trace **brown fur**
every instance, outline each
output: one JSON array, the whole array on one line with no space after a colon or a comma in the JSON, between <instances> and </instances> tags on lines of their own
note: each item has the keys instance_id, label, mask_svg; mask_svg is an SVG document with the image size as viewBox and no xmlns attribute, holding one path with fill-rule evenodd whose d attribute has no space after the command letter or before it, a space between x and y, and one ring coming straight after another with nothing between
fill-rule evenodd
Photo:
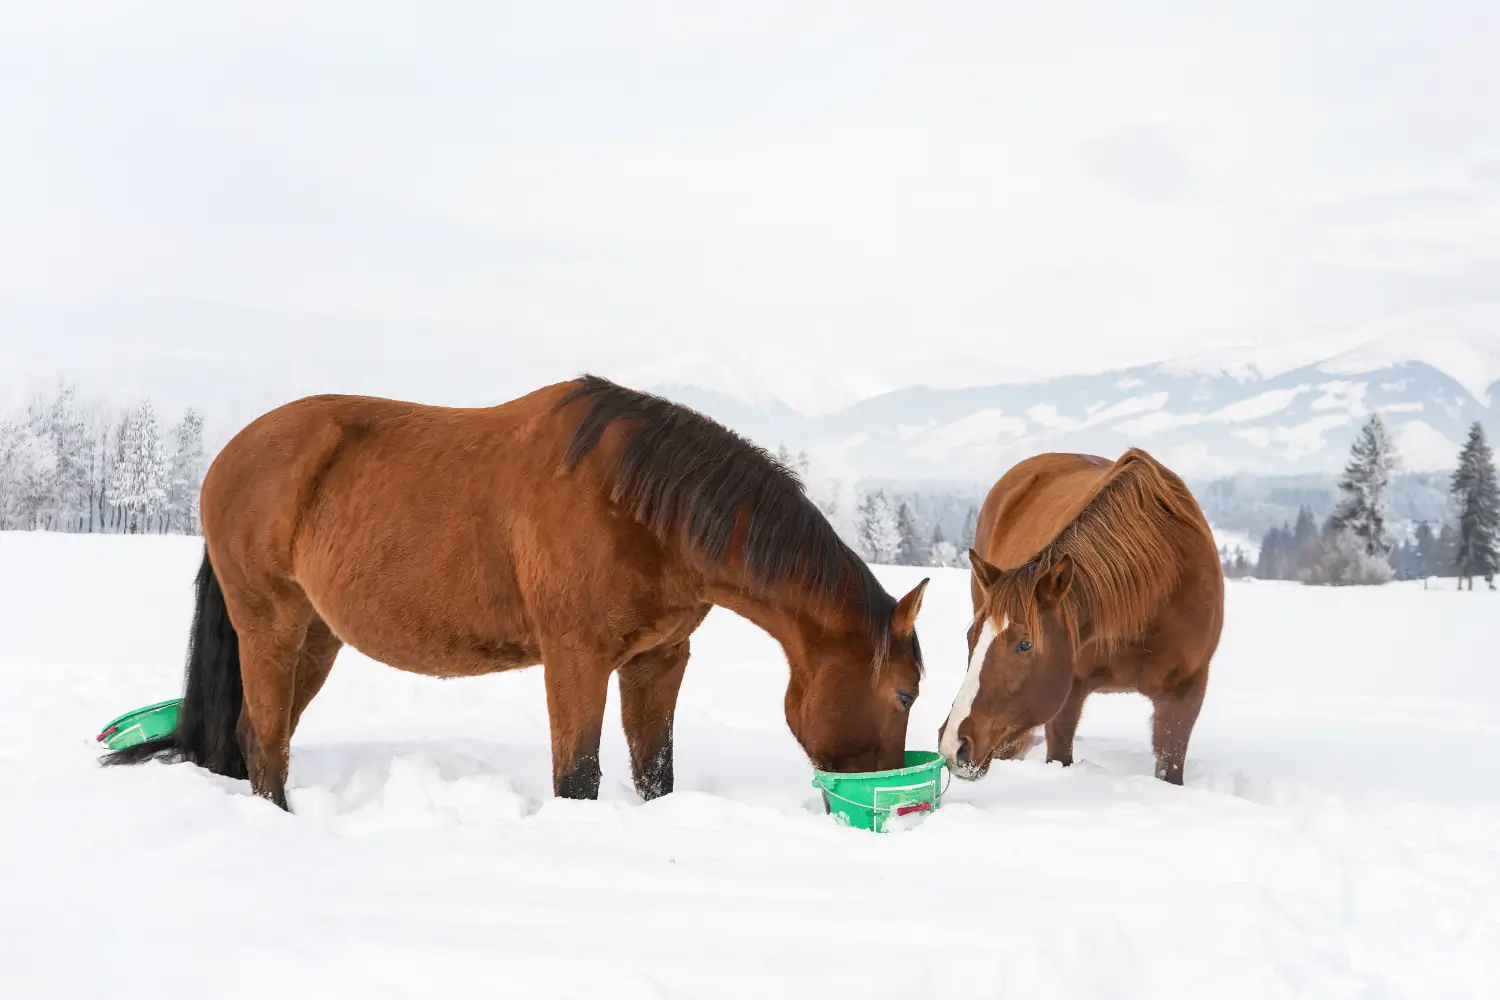
<instances>
[{"instance_id":1,"label":"brown fur","mask_svg":"<svg viewBox=\"0 0 1500 1000\"><path fill-rule=\"evenodd\" d=\"M1209 530L1191 518L1197 506L1183 482L1161 469L1147 453L1134 448L1126 452L1099 481L1081 509L1044 548L1015 571L1001 576L990 596L991 603L1005 611L1013 622L1046 641L1038 619L1037 582L1066 556L1073 565L1073 584L1054 610L1073 647L1079 644L1081 627L1087 618L1094 645L1106 656L1138 639L1180 579L1181 567L1174 555L1175 540L1185 528Z\"/></svg>"},{"instance_id":2,"label":"brown fur","mask_svg":"<svg viewBox=\"0 0 1500 1000\"><path fill-rule=\"evenodd\" d=\"M217 455L203 485L201 511L207 551L238 640L244 703L238 735L254 790L283 804L289 744L298 719L325 680L343 643L399 669L437 677L466 677L544 663L556 794L590 798L597 795L599 742L609 675L618 669L623 717L637 790L646 798L672 790L672 718L694 631L715 603L747 617L781 642L791 669L785 706L788 725L816 767L846 771L900 766L908 717L898 695L916 695L921 673L914 625L923 586L896 602L837 536L789 473L764 452L686 408L593 377L546 387L495 408L457 409L354 396L313 396L273 410L247 426Z\"/></svg>"},{"instance_id":3,"label":"brown fur","mask_svg":"<svg viewBox=\"0 0 1500 1000\"><path fill-rule=\"evenodd\" d=\"M1197 717L1223 622L1223 580L1212 535L1199 507L1182 480L1143 450L1131 448L1114 463L1093 456L1046 454L1021 462L996 483L983 508L971 558L974 623L968 636L971 656L987 619L1000 631L982 665L977 696L958 730L957 772L979 777L993 757L1008 758L1026 752L1036 726L1046 726L1049 760L1071 763L1073 738L1085 699L1094 691L1136 691L1154 700L1156 711L1153 742L1159 777L1180 784L1188 739Z\"/></svg>"}]
</instances>

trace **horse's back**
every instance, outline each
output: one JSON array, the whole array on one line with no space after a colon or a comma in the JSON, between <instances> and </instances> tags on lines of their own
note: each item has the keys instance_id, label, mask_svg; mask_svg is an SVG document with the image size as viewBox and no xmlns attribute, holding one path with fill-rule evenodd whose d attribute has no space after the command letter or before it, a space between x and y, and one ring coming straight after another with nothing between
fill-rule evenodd
<instances>
[{"instance_id":1,"label":"horse's back","mask_svg":"<svg viewBox=\"0 0 1500 1000\"><path fill-rule=\"evenodd\" d=\"M566 434L552 414L567 386L549 386L495 407L472 409L430 406L373 397L326 395L303 398L268 412L246 427L222 450L205 478L202 503L205 540L227 592L248 595L297 589L341 639L384 662L425 672L466 673L468 662L535 661L535 649L516 639L531 634L516 568L515 528L540 507L537 491L555 474ZM447 664L423 663L439 647L454 651ZM455 635L454 622L474 623L466 635Z\"/></svg>"},{"instance_id":2,"label":"horse's back","mask_svg":"<svg viewBox=\"0 0 1500 1000\"><path fill-rule=\"evenodd\" d=\"M988 561L1001 568L1011 568L1025 563L1039 552L1075 517L1099 482L1114 465L1109 460L1090 455L1063 453L1044 453L1019 462L1005 473L991 489L982 508L976 533L975 549Z\"/></svg>"},{"instance_id":3,"label":"horse's back","mask_svg":"<svg viewBox=\"0 0 1500 1000\"><path fill-rule=\"evenodd\" d=\"M1178 583L1160 610L1157 629L1165 629L1176 641L1196 649L1192 657L1206 662L1217 645L1223 618L1223 578L1211 531L1202 510L1182 479L1143 450L1129 449L1117 462L1088 454L1046 453L1021 461L1005 473L990 491L981 513L975 548L987 561L1006 569L1025 564L1056 538L1059 532L1077 517L1106 479L1126 462L1149 462L1163 502L1169 505L1180 527L1172 546Z\"/></svg>"},{"instance_id":4,"label":"horse's back","mask_svg":"<svg viewBox=\"0 0 1500 1000\"><path fill-rule=\"evenodd\" d=\"M448 506L471 500L486 487L479 458L497 453L511 462L537 453L538 429L550 429L545 418L566 387L559 385L545 388L493 408L452 408L357 395L317 395L287 403L263 414L233 437L215 458L205 477L202 500L205 534L222 534L248 519L259 519L255 534L273 537L286 548L317 502L343 489L373 499L418 501L412 517L443 515L432 507L437 483ZM456 478L450 474L461 467L471 471Z\"/></svg>"}]
</instances>

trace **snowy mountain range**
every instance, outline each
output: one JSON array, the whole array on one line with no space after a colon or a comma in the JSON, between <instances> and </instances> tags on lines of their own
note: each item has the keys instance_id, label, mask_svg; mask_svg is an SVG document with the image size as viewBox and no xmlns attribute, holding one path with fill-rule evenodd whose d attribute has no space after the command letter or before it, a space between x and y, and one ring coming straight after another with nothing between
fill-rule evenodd
<instances>
[{"instance_id":1,"label":"snowy mountain range","mask_svg":"<svg viewBox=\"0 0 1500 1000\"><path fill-rule=\"evenodd\" d=\"M1113 457L1132 445L1146 448L1186 478L1201 480L1238 474L1281 475L1336 472L1343 466L1356 430L1372 410L1383 414L1398 446L1405 471L1449 470L1472 421L1481 420L1493 439L1500 438L1500 331L1428 334L1421 330L1393 329L1358 346L1316 360L1239 356L1203 357L1033 382L948 389L913 387L885 393L826 414L807 416L763 392L676 382L654 385L654 390L704 411L765 445L808 450L814 465L843 476L987 484L1018 459L1043 451L1082 451Z\"/></svg>"}]
</instances>

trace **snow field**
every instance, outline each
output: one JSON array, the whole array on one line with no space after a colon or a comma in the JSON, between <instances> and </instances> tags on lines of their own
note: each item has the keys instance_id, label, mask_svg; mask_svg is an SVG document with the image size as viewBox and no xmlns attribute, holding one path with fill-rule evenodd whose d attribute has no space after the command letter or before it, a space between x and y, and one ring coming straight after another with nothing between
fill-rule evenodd
<instances>
[{"instance_id":1,"label":"snow field","mask_svg":"<svg viewBox=\"0 0 1500 1000\"><path fill-rule=\"evenodd\" d=\"M1086 710L1073 769L1041 764L1042 748L975 784L954 783L939 813L884 837L839 828L823 814L806 765L780 714L786 669L776 644L749 624L716 609L699 632L678 710L676 794L643 805L632 791L615 701L607 714L600 802L553 800L541 670L446 682L399 673L346 650L293 740L290 817L248 794L248 787L183 765L100 770L93 735L114 714L178 693L199 543L185 538L0 534L0 996L29 997L409 997L1008 997L1043 989L1048 997L1474 997L1487 994L1500 973L1500 680L1495 649L1500 595L1403 585L1330 591L1261 582L1230 583L1226 629L1189 759L1187 788L1171 788L1151 778L1147 703L1131 696L1095 697ZM968 582L961 571L935 570L919 625L930 671L914 710L908 746L930 748L964 672ZM882 567L888 590L904 594L920 572Z\"/></svg>"}]
</instances>

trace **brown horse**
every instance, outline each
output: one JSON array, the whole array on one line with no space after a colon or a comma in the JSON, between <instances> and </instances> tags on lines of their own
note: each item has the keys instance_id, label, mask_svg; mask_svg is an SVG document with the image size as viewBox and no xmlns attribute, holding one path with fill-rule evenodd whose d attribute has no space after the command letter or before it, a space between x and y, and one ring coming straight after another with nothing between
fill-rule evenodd
<instances>
[{"instance_id":1,"label":"brown horse","mask_svg":"<svg viewBox=\"0 0 1500 1000\"><path fill-rule=\"evenodd\" d=\"M1182 480L1142 450L1131 448L1115 462L1086 455L1044 454L1018 463L997 482L984 502L970 559L974 620L967 636L971 663L939 738L940 748L958 777L982 778L991 760L1017 758L1033 745L1035 727L1045 726L1048 761L1072 764L1074 737L1086 698L1093 692L1138 692L1153 700L1155 774L1164 781L1181 785L1188 743L1205 694L1209 666L1219 640L1223 616L1223 578L1215 544L1203 513Z\"/></svg>"},{"instance_id":2,"label":"brown horse","mask_svg":"<svg viewBox=\"0 0 1500 1000\"><path fill-rule=\"evenodd\" d=\"M598 752L609 677L616 670L635 787L647 799L673 790L672 723L692 635L713 604L733 610L779 639L790 665L785 720L815 767L852 771L900 767L922 664L914 625L927 581L897 602L839 537L785 466L720 425L684 407L591 376L544 388L491 409L440 408L366 397L315 396L287 404L250 423L216 457L202 485L204 548L180 725L170 737L112 754L107 763L179 758L251 782L254 791L284 807L290 738L345 643L393 667L437 677L473 676L543 663L557 796L596 798L600 779Z\"/></svg>"}]
</instances>

